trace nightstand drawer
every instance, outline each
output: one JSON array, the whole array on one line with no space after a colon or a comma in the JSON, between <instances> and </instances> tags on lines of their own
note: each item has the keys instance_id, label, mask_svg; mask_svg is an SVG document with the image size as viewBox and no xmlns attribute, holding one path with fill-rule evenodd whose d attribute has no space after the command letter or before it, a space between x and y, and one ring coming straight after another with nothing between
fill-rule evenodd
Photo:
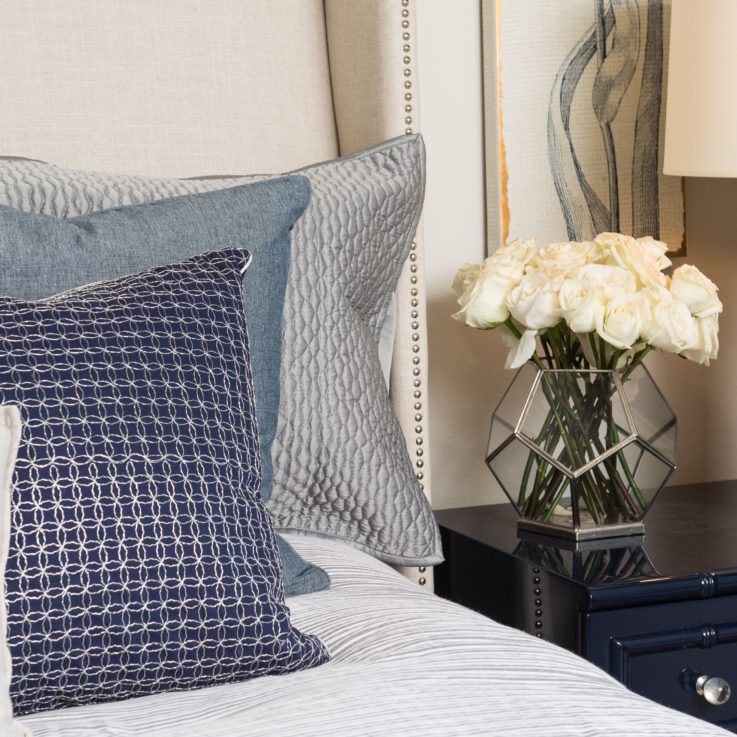
<instances>
[{"instance_id":1,"label":"nightstand drawer","mask_svg":"<svg viewBox=\"0 0 737 737\"><path fill-rule=\"evenodd\" d=\"M660 703L711 722L734 728L737 723L737 597L685 602L666 607L654 606L591 613L585 616L588 636L588 657L632 690ZM729 700L720 705L712 704L695 690L698 676L724 679L735 692Z\"/></svg>"},{"instance_id":2,"label":"nightstand drawer","mask_svg":"<svg viewBox=\"0 0 737 737\"><path fill-rule=\"evenodd\" d=\"M726 625L712 625L677 631L655 632L638 635L614 636L611 641L612 660L610 673L634 691L665 705L712 722L737 718L737 693L723 705L714 705L696 692L695 683L699 675L722 678L737 692L737 623Z\"/></svg>"}]
</instances>

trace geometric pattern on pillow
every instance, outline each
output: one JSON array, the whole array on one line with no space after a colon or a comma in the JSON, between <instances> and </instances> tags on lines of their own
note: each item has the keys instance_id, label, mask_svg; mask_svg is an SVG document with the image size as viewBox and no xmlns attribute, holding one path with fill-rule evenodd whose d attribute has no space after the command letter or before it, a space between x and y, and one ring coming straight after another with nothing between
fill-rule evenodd
<instances>
[{"instance_id":1,"label":"geometric pattern on pillow","mask_svg":"<svg viewBox=\"0 0 737 737\"><path fill-rule=\"evenodd\" d=\"M421 211L425 180L424 146L420 135L407 135L339 159L309 166L293 173L309 178L313 198L292 232L292 258L284 305L279 420L272 452L275 479L269 507L278 528L340 538L390 563L405 565L436 564L442 559L438 530L430 506L416 478L382 374L377 347L383 320L409 252ZM180 180L77 171L35 161L5 160L0 162L0 202L66 218L98 209L235 186L264 177L220 177Z\"/></svg>"},{"instance_id":2,"label":"geometric pattern on pillow","mask_svg":"<svg viewBox=\"0 0 737 737\"><path fill-rule=\"evenodd\" d=\"M86 176L72 178L72 190L52 184L60 168L18 159L1 159L0 202L14 207L0 207L0 293L23 299L41 299L79 286L138 272L157 266L181 261L199 253L227 245L249 248L255 257L244 278L244 300L249 318L249 345L261 450L261 492L266 499L272 491L272 467L271 448L277 428L279 405L282 312L290 262L290 230L310 200L309 182L303 177L286 177L148 203L114 208L65 219L57 216L72 213L77 205L96 209L100 199L73 189L82 185ZM289 545L280 541L287 596L328 588L330 579L325 572L301 559ZM122 190L112 186L108 191L123 198ZM34 177L27 167L39 167Z\"/></svg>"},{"instance_id":3,"label":"geometric pattern on pillow","mask_svg":"<svg viewBox=\"0 0 737 737\"><path fill-rule=\"evenodd\" d=\"M249 258L246 251L229 248L138 274L73 290L35 303L0 297L0 403L18 403L24 421L12 496L10 549L5 574L9 650L12 658L11 697L17 714L173 690L181 690L314 666L328 657L319 641L292 628L286 608L274 532L259 493L259 457L241 283Z\"/></svg>"}]
</instances>

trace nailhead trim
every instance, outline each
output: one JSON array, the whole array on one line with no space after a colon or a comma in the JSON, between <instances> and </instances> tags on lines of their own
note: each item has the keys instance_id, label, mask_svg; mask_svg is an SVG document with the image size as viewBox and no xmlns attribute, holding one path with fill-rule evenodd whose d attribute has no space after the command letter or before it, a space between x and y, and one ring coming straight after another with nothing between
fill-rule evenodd
<instances>
[{"instance_id":1,"label":"nailhead trim","mask_svg":"<svg viewBox=\"0 0 737 737\"><path fill-rule=\"evenodd\" d=\"M404 121L406 134L411 135L414 131L413 105L412 82L410 78L412 74L410 53L411 49L409 27L409 8L410 0L401 0L401 20L403 47L403 63L405 114ZM419 302L417 298L419 294L417 273L418 267L417 243L413 242L411 247L410 258L411 308L412 351L415 355L420 352L419 313L417 309ZM416 424L414 428L416 448L415 473L420 487L424 489L422 482L424 475L422 470L424 466L423 449L422 425ZM420 363L420 358L417 354L412 357L413 368L412 370L414 391L413 395L416 400L420 399L422 395L421 389L422 385ZM419 423L422 419L422 401L415 401L414 406L416 413L414 422ZM420 575L418 582L423 587L426 583L426 576ZM421 575L425 573L426 567L422 566L417 569Z\"/></svg>"}]
</instances>

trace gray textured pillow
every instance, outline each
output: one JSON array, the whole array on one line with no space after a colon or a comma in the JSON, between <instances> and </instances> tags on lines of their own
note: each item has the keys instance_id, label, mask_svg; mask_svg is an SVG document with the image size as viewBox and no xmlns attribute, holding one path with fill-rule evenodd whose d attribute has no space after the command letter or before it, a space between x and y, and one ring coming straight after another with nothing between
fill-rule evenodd
<instances>
[{"instance_id":1,"label":"gray textured pillow","mask_svg":"<svg viewBox=\"0 0 737 737\"><path fill-rule=\"evenodd\" d=\"M441 558L439 536L430 507L414 475L403 436L389 399L377 351L382 323L410 247L421 209L424 187L424 148L420 136L404 136L351 156L299 170L312 183L313 199L293 232L292 258L284 311L281 377L282 387L278 429L272 452L274 463L274 489L269 505L277 527L341 538L386 561L404 565L436 564ZM65 217L104 208L236 185L264 177L237 177L172 180L71 171L37 162L6 160L0 168L0 202ZM13 191L3 185L7 168L15 167Z\"/></svg>"}]
</instances>

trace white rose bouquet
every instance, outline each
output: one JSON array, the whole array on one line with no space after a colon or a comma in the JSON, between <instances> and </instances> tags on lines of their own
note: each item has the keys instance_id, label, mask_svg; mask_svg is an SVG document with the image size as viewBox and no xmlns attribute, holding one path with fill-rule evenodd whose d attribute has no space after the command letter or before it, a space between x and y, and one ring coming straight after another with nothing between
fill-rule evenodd
<instances>
[{"instance_id":1,"label":"white rose bouquet","mask_svg":"<svg viewBox=\"0 0 737 737\"><path fill-rule=\"evenodd\" d=\"M619 442L618 429L610 411L615 382L601 379L601 372L616 373L624 383L651 350L672 353L706 366L718 353L718 319L722 309L716 285L695 267L686 264L672 271L666 244L648 237L638 239L617 233L601 233L593 241L555 243L539 247L534 239L510 241L479 265L464 264L452 282L461 308L452 317L478 329L499 329L509 350L505 367L518 368L530 360L539 368L591 372L584 382L571 378L570 373L546 389L551 412L535 442L565 467L580 468L592 463L602 450ZM640 519L646 503L622 453L602 467L596 466L578 482L586 513L595 524ZM547 521L570 513L570 480L552 465L542 462L531 453L523 472L517 507L524 515Z\"/></svg>"},{"instance_id":2,"label":"white rose bouquet","mask_svg":"<svg viewBox=\"0 0 737 737\"><path fill-rule=\"evenodd\" d=\"M718 316L723 310L716 285L692 265L682 265L668 275L667 245L649 237L637 239L617 233L602 233L590 242L568 242L539 246L534 239L510 241L479 265L464 264L459 270L452 285L461 307L452 317L480 330L499 328L510 349L505 366L516 369L529 360L547 359L549 367L615 369L639 363L651 349L677 354L703 365L718 356ZM538 343L542 353L537 356Z\"/></svg>"}]
</instances>

